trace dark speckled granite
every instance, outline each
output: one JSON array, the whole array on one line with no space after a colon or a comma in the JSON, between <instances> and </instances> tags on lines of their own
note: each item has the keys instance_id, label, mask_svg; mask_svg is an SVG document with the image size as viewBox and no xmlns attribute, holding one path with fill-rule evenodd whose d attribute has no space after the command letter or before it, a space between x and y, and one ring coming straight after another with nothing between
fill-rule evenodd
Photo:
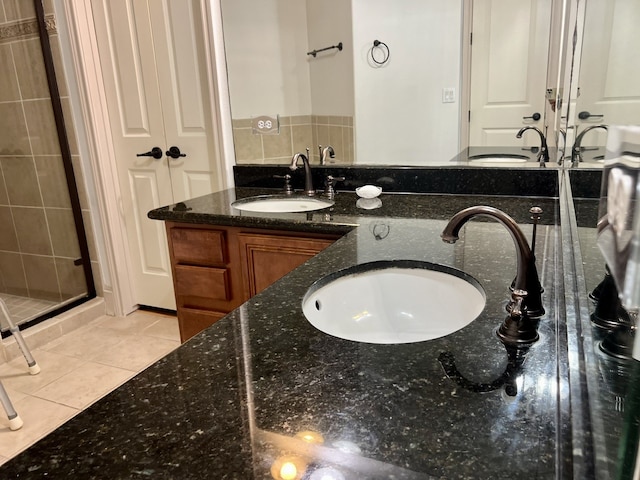
<instances>
[{"instance_id":1,"label":"dark speckled granite","mask_svg":"<svg viewBox=\"0 0 640 480\"><path fill-rule=\"evenodd\" d=\"M312 168L314 186L318 189L322 189L327 175L344 176L346 180L337 184L337 189L351 191L360 186L367 184L374 184L382 187L384 192L394 192L433 193L463 195L488 195L558 197L558 170L554 168L481 168L464 165L453 167L429 167L317 166ZM274 179L273 175L292 174L292 187L301 190L304 184L304 173L302 168L292 173L287 166L243 165L233 167L236 187L281 188L284 184L282 179Z\"/></svg>"},{"instance_id":2,"label":"dark speckled granite","mask_svg":"<svg viewBox=\"0 0 640 480\"><path fill-rule=\"evenodd\" d=\"M635 401L630 385L630 381L633 371L631 361L620 360L604 354L600 346L608 331L596 326L591 321L591 315L595 310L595 304L588 296L605 277L605 263L597 244L596 224L598 219L599 198L574 198L573 205L575 213L577 245L572 245L578 252L576 269L581 280L576 288L577 318L583 353L579 364L582 383L583 395L588 398L588 420L590 424L590 435L593 445L593 468L595 478L604 480L621 478L618 474L618 457L621 441L624 437L625 424L628 420L627 405ZM585 179L571 174L571 185L580 193L580 183Z\"/></svg>"},{"instance_id":3,"label":"dark speckled granite","mask_svg":"<svg viewBox=\"0 0 640 480\"><path fill-rule=\"evenodd\" d=\"M563 476L572 456L571 438L565 434L566 399L558 394L557 336L563 336L563 270L558 263L560 230L557 199L431 195L382 195L383 208L376 210L357 210L353 193L340 193L332 211L248 217L228 206L233 199L258 192L239 188L151 211L150 218L201 223L345 233L343 238L145 371L0 468L0 478L93 478L266 479L276 458L295 454L306 467L306 480L321 467L338 469L346 479L547 479ZM301 297L315 281L336 270L371 261L396 259L430 261L463 270L477 279L487 292L487 305L478 319L454 334L431 341L401 345L371 345L331 337L311 327L301 312ZM504 309L515 272L515 250L509 233L495 221L469 221L456 245L445 244L438 238L448 218L459 209L476 204L493 205L527 224L530 206L544 204L544 224L539 227L536 248L547 313L540 321L540 341L530 348L514 381L515 395L509 395L502 386L481 394L448 377L438 359L445 353L455 360L456 369L472 384L488 384L501 377L509 366L507 352L494 333L506 314ZM294 437L298 432L312 430L324 436L324 445L310 445ZM374 230L382 224L388 233L383 239ZM532 226L522 225L528 237Z\"/></svg>"}]
</instances>

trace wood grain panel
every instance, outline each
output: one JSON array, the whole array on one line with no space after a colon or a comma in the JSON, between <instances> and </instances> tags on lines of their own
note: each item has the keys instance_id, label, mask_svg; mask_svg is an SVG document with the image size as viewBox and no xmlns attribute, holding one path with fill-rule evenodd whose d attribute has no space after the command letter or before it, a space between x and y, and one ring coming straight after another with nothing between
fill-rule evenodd
<instances>
[{"instance_id":1,"label":"wood grain panel","mask_svg":"<svg viewBox=\"0 0 640 480\"><path fill-rule=\"evenodd\" d=\"M181 341L184 342L201 331L215 323L227 314L223 312L205 311L186 308L179 309L178 315Z\"/></svg>"},{"instance_id":2,"label":"wood grain panel","mask_svg":"<svg viewBox=\"0 0 640 480\"><path fill-rule=\"evenodd\" d=\"M239 234L238 239L244 272L245 286L250 296L255 295L333 243L332 240L251 234Z\"/></svg>"},{"instance_id":3,"label":"wood grain panel","mask_svg":"<svg viewBox=\"0 0 640 480\"><path fill-rule=\"evenodd\" d=\"M170 230L174 259L178 264L205 265L221 265L226 263L226 252L225 231L188 228L173 228Z\"/></svg>"},{"instance_id":4,"label":"wood grain panel","mask_svg":"<svg viewBox=\"0 0 640 480\"><path fill-rule=\"evenodd\" d=\"M175 287L177 296L201 297L222 300L228 300L231 298L227 270L226 268L218 268L175 265Z\"/></svg>"}]
</instances>

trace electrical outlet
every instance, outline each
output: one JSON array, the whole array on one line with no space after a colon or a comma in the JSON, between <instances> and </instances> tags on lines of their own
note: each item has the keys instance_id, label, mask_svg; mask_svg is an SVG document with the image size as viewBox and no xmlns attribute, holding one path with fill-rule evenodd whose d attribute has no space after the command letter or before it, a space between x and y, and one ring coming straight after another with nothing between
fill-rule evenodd
<instances>
[{"instance_id":1,"label":"electrical outlet","mask_svg":"<svg viewBox=\"0 0 640 480\"><path fill-rule=\"evenodd\" d=\"M262 115L264 116L253 117L251 118L252 132L253 134L274 135L279 134L279 115L271 116Z\"/></svg>"},{"instance_id":2,"label":"electrical outlet","mask_svg":"<svg viewBox=\"0 0 640 480\"><path fill-rule=\"evenodd\" d=\"M456 99L455 88L451 87L447 87L449 88L443 88L442 93L442 103L455 103Z\"/></svg>"}]
</instances>

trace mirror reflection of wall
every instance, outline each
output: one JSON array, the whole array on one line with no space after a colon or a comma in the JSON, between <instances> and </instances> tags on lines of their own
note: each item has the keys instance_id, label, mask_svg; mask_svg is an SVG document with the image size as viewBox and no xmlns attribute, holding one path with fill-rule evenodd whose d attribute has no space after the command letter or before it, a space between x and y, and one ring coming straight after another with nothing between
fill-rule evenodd
<instances>
[{"instance_id":1,"label":"mirror reflection of wall","mask_svg":"<svg viewBox=\"0 0 640 480\"><path fill-rule=\"evenodd\" d=\"M459 103L462 1L446 2L439 0L404 0L400 3L381 0L264 0L222 0L222 10L237 163L286 163L293 154L309 147L313 160L318 161L318 145L332 145L336 153L335 163L355 163L356 151L359 164L425 164L429 158L450 159L459 152ZM280 116L281 135L253 135L250 118L263 115ZM368 60L374 40L384 41L389 47L389 61L379 66ZM343 51L332 50L311 56L307 52L339 43L344 43ZM452 89L454 102L442 103L444 87Z\"/></svg>"},{"instance_id":2,"label":"mirror reflection of wall","mask_svg":"<svg viewBox=\"0 0 640 480\"><path fill-rule=\"evenodd\" d=\"M336 163L353 163L353 66L351 40L351 1L337 0L311 0L304 2L295 0L222 0L223 23L237 163L288 163L295 152L304 152L308 146L313 159L319 161L317 145L332 145L336 152ZM257 135L252 133L251 118L264 115L280 118L280 131L279 135ZM312 56L306 54L311 50L333 45L343 41L344 47L342 51L335 49Z\"/></svg>"},{"instance_id":3,"label":"mirror reflection of wall","mask_svg":"<svg viewBox=\"0 0 640 480\"><path fill-rule=\"evenodd\" d=\"M574 125L577 137L588 128L599 124L614 125L640 124L640 84L637 80L640 76L640 63L634 60L640 47L640 3L636 0L587 0L584 4L584 17L582 41L576 56L574 67L578 72L572 94L575 105L570 113L570 125ZM607 131L601 128L590 130L581 141L581 146L587 148L594 146L603 147L606 143Z\"/></svg>"},{"instance_id":4,"label":"mirror reflection of wall","mask_svg":"<svg viewBox=\"0 0 640 480\"><path fill-rule=\"evenodd\" d=\"M221 0L237 164L285 164L293 154L309 147L313 163L319 163L318 145L332 145L336 152L335 164L423 165L446 162L468 145L538 146L538 136L526 133L520 141L513 134L524 125L536 126L546 133L551 146L557 141L556 116L564 116L561 127L569 126L569 146L573 141L572 118L566 123L566 100L563 112L555 112L555 102L570 85L561 77L566 65L575 61L571 55L563 56L560 45L567 42L570 48L576 19L575 8L586 1L533 0L529 2L466 0L444 2L437 0L400 0L393 3L377 0ZM251 128L251 118L264 115L280 117L280 135L255 135ZM390 48L390 59L383 65L373 65L369 56L374 40L384 41ZM478 126L478 139L470 132L469 111L474 122L483 115L473 113L476 99L485 99L482 108L492 114L489 123ZM507 120L501 118L505 94L522 109ZM343 42L343 51L329 50L313 57L307 52ZM474 30L473 59L467 53L467 33ZM537 100L524 102L517 94L538 91ZM491 27L482 43L480 27ZM530 82L536 71L541 80L534 87ZM478 55L481 45L490 49ZM505 79L514 80L510 86L504 86ZM615 0L632 4L634 0ZM540 119L528 118L539 113Z\"/></svg>"}]
</instances>

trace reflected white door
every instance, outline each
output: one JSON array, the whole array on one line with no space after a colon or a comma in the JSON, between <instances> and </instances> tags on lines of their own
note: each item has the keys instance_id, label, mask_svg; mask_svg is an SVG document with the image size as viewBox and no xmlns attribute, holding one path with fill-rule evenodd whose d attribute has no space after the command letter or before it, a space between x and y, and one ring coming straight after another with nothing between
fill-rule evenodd
<instances>
[{"instance_id":1,"label":"reflected white door","mask_svg":"<svg viewBox=\"0 0 640 480\"><path fill-rule=\"evenodd\" d=\"M134 284L134 298L137 303L161 308L176 309L168 250L163 222L147 219L147 212L152 209L222 189L222 177L214 148L213 121L210 109L200 0L91 0L104 79L121 192L121 211L125 222ZM150 151L157 146L162 153L161 158L139 155ZM176 146L184 156L173 158L164 153Z\"/></svg>"},{"instance_id":2,"label":"reflected white door","mask_svg":"<svg viewBox=\"0 0 640 480\"><path fill-rule=\"evenodd\" d=\"M589 1L586 5L585 21L579 80L579 89L574 112L574 123L580 132L589 125L600 124L638 124L640 107L640 63L636 59L640 45L640 30L637 25L640 20L640 2L636 0L609 0L607 1ZM606 145L606 132L597 128L585 136L582 145Z\"/></svg>"},{"instance_id":3,"label":"reflected white door","mask_svg":"<svg viewBox=\"0 0 640 480\"><path fill-rule=\"evenodd\" d=\"M469 146L514 146L523 145L523 140L516 139L516 132L525 125L533 125L543 130L544 120L547 67L551 17L551 0L474 0L472 29L470 123ZM524 139L526 145L539 145L539 137L534 134L527 134ZM535 113L540 115L539 121L531 118Z\"/></svg>"}]
</instances>

